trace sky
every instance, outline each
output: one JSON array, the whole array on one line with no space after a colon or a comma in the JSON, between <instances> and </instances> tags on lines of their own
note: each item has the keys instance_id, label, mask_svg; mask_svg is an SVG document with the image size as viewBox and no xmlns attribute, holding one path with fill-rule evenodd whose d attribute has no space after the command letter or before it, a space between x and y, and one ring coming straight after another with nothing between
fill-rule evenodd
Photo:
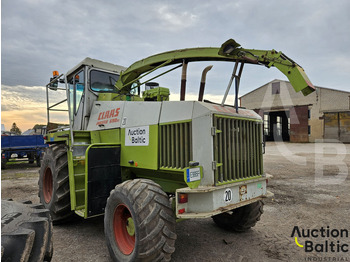
<instances>
[{"instance_id":1,"label":"sky","mask_svg":"<svg viewBox=\"0 0 350 262\"><path fill-rule=\"evenodd\" d=\"M8 131L14 121L23 132L37 124L46 124L46 102L45 87L54 69L63 74L86 57L98 59L127 67L136 61L154 54L171 50L194 47L218 47L229 38L233 38L245 48L283 51L287 55L303 67L313 84L318 86L350 91L349 79L350 73L350 0L324 0L292 1L270 0L265 1L251 0L228 0L156 1L136 0L132 1L90 0L81 1L67 0L1 0L1 122ZM247 93L275 79L288 80L285 76L275 68L269 69L262 67L251 65L245 67L241 81L240 95ZM224 66L215 64L213 68L208 74L205 98L220 100L225 91L232 69L231 65ZM188 66L188 99L195 99L198 92L201 72L208 64ZM177 71L160 85L169 87L173 97L178 97L181 71ZM52 101L57 101L65 94L55 94Z\"/></svg>"}]
</instances>

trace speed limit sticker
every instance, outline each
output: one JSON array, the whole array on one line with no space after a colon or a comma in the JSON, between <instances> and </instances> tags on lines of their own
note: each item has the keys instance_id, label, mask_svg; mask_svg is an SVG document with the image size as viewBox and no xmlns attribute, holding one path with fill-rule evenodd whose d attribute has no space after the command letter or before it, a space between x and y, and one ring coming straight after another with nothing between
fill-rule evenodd
<instances>
[{"instance_id":1,"label":"speed limit sticker","mask_svg":"<svg viewBox=\"0 0 350 262\"><path fill-rule=\"evenodd\" d=\"M230 189L226 189L224 193L224 199L225 203L231 202L232 200L232 190Z\"/></svg>"}]
</instances>

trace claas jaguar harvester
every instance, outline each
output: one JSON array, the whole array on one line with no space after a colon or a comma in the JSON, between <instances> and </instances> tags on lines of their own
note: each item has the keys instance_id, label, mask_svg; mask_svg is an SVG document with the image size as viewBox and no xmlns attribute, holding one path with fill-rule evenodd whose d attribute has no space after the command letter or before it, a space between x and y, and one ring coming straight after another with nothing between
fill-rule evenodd
<instances>
[{"instance_id":1,"label":"claas jaguar harvester","mask_svg":"<svg viewBox=\"0 0 350 262\"><path fill-rule=\"evenodd\" d=\"M238 107L237 97L242 71L245 63L277 68L287 77L295 90L307 95L315 89L300 66L281 52L243 48L231 38L219 48L194 48L178 50L157 54L136 62L128 68L87 58L65 74L54 76L47 86L47 99L52 90L65 90L68 98L53 105L48 104L48 130L55 125L49 121L56 105L68 101L69 126L56 128L47 133L46 142L50 145L43 156L39 182L39 194L41 202L49 209L54 223L69 221L75 215L87 218L104 215L104 226L106 241L111 257L116 261L169 261L175 249L176 232L175 225L178 220L212 217L216 225L229 230L244 231L254 226L261 216L263 209L262 199L271 195L266 188L268 178L263 169L263 149L262 118L253 111ZM198 101L185 101L187 67L189 62L222 61L233 66L221 104L203 100L206 74L212 67L210 65L203 70L199 92ZM169 101L169 89L158 85L153 80L178 68L179 72L180 101ZM232 106L225 103L232 83L235 87L236 99Z\"/></svg>"}]
</instances>

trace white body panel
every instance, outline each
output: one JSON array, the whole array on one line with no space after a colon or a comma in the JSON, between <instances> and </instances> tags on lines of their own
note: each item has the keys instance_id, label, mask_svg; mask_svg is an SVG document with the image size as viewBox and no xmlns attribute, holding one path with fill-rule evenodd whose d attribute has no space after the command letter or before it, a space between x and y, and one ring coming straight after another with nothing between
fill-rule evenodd
<instances>
[{"instance_id":1,"label":"white body panel","mask_svg":"<svg viewBox=\"0 0 350 262\"><path fill-rule=\"evenodd\" d=\"M109 129L120 128L124 109L125 101L96 101L93 105L91 113L89 122L87 128L89 131Z\"/></svg>"},{"instance_id":2,"label":"white body panel","mask_svg":"<svg viewBox=\"0 0 350 262\"><path fill-rule=\"evenodd\" d=\"M188 120L192 119L193 115L193 111L194 103L196 102L178 101L165 101L167 102L163 102L161 114L159 123L163 124L164 123L168 123L181 121Z\"/></svg>"},{"instance_id":3,"label":"white body panel","mask_svg":"<svg viewBox=\"0 0 350 262\"><path fill-rule=\"evenodd\" d=\"M180 193L184 193L188 194L188 203L180 204L176 199L176 216L179 218L203 218L210 217L217 214L231 210L235 208L249 204L265 197L269 194L266 188L266 177L262 178L234 183L222 186L214 187L200 187L196 189L192 189L186 188L177 190L176 197ZM179 215L178 211L184 208L186 212Z\"/></svg>"},{"instance_id":4,"label":"white body panel","mask_svg":"<svg viewBox=\"0 0 350 262\"><path fill-rule=\"evenodd\" d=\"M121 127L124 128L131 127L144 126L155 125L159 123L159 119L162 103L160 102L133 102L129 101L125 102L125 106L123 111Z\"/></svg>"}]
</instances>

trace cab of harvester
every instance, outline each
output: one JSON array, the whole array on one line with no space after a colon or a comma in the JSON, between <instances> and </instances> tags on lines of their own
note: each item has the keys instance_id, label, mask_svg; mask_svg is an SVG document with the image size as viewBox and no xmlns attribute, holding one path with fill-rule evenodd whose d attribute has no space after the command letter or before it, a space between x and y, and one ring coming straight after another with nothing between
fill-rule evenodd
<instances>
[{"instance_id":1,"label":"cab of harvester","mask_svg":"<svg viewBox=\"0 0 350 262\"><path fill-rule=\"evenodd\" d=\"M151 261L169 260L174 251L176 219L203 218L212 217L215 223L226 229L240 231L250 229L260 218L263 206L262 199L271 195L266 188L268 176L263 172L263 138L261 117L253 111L238 107L238 91L244 64L254 64L277 68L286 75L295 89L306 95L312 92L314 88L301 67L281 52L240 48L239 44L230 39L219 48L197 48L177 50L159 54L140 60L127 68L93 59L87 58L65 74L54 76L47 86L48 110L48 126L56 126L50 122L50 115L57 105L68 102L69 127L62 127L50 130L45 139L50 146L44 156L40 173L39 188L40 201L50 210L54 222L67 221L75 214L86 218L105 214L105 233L111 257L115 260L133 261L139 259L147 259ZM187 64L200 61L214 61L231 62L233 68L221 104L203 100L207 73L213 66L207 66L202 73L198 101L185 101ZM168 88L159 86L155 79L179 68L181 70L180 101L169 101L170 93ZM67 100L51 105L49 101L49 91L66 90ZM234 105L226 105L226 99L234 82L236 98ZM154 76L154 72L162 68L167 70Z\"/></svg>"}]
</instances>

